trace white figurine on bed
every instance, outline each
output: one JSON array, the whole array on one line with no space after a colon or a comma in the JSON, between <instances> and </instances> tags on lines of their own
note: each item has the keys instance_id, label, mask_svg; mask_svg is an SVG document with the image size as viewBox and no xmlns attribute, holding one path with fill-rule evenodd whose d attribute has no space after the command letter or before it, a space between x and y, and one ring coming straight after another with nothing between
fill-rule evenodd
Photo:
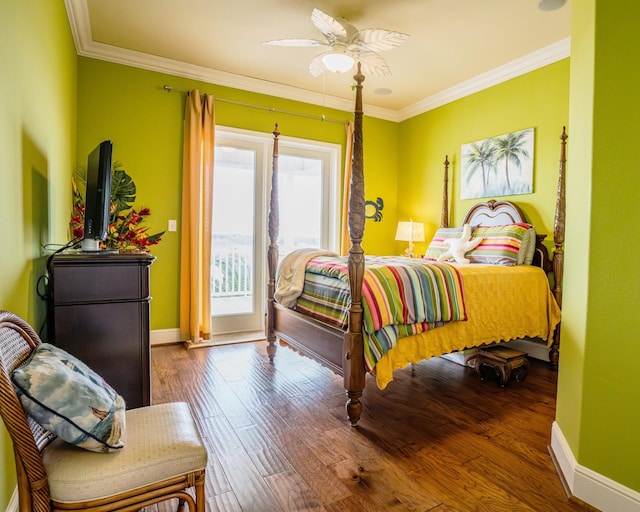
<instances>
[{"instance_id":1,"label":"white figurine on bed","mask_svg":"<svg viewBox=\"0 0 640 512\"><path fill-rule=\"evenodd\" d=\"M458 263L468 263L471 261L465 257L466 253L472 250L480 244L482 240L482 238L471 239L471 226L468 224L464 224L462 234L460 238L455 238L444 240L445 244L450 246L448 250L438 257L437 261L447 261L451 259L455 260Z\"/></svg>"}]
</instances>

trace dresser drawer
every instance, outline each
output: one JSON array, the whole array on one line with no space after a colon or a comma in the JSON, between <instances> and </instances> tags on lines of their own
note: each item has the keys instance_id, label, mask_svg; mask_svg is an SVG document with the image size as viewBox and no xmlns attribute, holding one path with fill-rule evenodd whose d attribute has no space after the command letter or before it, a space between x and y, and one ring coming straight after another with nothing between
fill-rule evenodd
<instances>
[{"instance_id":1,"label":"dresser drawer","mask_svg":"<svg viewBox=\"0 0 640 512\"><path fill-rule=\"evenodd\" d=\"M153 260L144 258L131 259L120 255L114 255L110 258L104 257L87 258L55 257L53 263L53 297L54 305L89 302L148 300L150 295L149 274L149 266Z\"/></svg>"},{"instance_id":2,"label":"dresser drawer","mask_svg":"<svg viewBox=\"0 0 640 512\"><path fill-rule=\"evenodd\" d=\"M147 298L149 294L149 285L148 272L141 272L139 266L118 264L117 272L113 273L113 265L109 266L95 265L91 266L81 265L71 265L55 268L54 295L54 304L58 305L67 303L92 302L105 300L134 300Z\"/></svg>"}]
</instances>

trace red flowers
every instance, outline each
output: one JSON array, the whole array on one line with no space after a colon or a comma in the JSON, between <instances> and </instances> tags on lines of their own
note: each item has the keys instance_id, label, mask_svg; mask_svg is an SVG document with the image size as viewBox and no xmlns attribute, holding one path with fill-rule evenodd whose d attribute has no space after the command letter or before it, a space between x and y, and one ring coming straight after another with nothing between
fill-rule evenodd
<instances>
[{"instance_id":1,"label":"red flowers","mask_svg":"<svg viewBox=\"0 0 640 512\"><path fill-rule=\"evenodd\" d=\"M153 234L148 234L148 227L142 225L146 217L150 216L150 209L145 207L137 211L132 206L135 199L135 185L126 172L120 169L114 169L112 184L111 211L111 220L104 244L107 248L125 250L139 250L148 251L149 247L159 243L164 232ZM78 189L74 179L72 179L73 199L73 208L70 221L70 227L74 238L82 239L84 231L84 220L85 210L84 199ZM126 184L126 195L122 190Z\"/></svg>"},{"instance_id":2,"label":"red flowers","mask_svg":"<svg viewBox=\"0 0 640 512\"><path fill-rule=\"evenodd\" d=\"M139 211L132 209L125 215L116 215L112 222L109 226L107 238L107 245L112 248L124 249L135 248L143 250L160 242L163 233L159 233L152 235L147 234L149 228L141 225L144 221L144 218L150 215L150 210L147 208L143 208Z\"/></svg>"}]
</instances>

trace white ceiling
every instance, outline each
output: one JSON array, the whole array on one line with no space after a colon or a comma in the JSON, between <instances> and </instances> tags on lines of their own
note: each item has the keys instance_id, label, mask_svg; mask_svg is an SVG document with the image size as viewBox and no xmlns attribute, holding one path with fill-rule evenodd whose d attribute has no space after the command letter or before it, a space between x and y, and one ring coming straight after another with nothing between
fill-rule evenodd
<instances>
[{"instance_id":1,"label":"white ceiling","mask_svg":"<svg viewBox=\"0 0 640 512\"><path fill-rule=\"evenodd\" d=\"M537 9L538 0L175 0L65 0L78 54L232 87L348 110L353 109L352 72L312 77L308 70L309 61L323 49L267 46L262 41L286 38L322 38L309 19L314 7L334 17L343 17L358 28L382 28L410 34L410 39L400 47L381 53L391 69L392 77L366 77L364 93L365 114L397 121L407 118L494 84L569 56L570 2L554 12ZM391 94L381 95L373 93L378 88L391 89Z\"/></svg>"}]
</instances>

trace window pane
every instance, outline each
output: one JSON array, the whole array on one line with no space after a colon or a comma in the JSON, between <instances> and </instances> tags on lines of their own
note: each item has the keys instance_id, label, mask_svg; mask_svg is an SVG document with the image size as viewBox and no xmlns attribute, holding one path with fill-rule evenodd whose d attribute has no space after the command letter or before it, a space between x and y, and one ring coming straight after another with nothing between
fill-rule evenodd
<instances>
[{"instance_id":1,"label":"window pane","mask_svg":"<svg viewBox=\"0 0 640 512\"><path fill-rule=\"evenodd\" d=\"M321 247L322 241L322 208L323 194L322 171L323 160L285 155L280 155L278 164L279 190L280 225L278 242L280 258L295 249L307 247Z\"/></svg>"},{"instance_id":2,"label":"window pane","mask_svg":"<svg viewBox=\"0 0 640 512\"><path fill-rule=\"evenodd\" d=\"M221 146L217 146L215 154L214 175L212 235L212 265L211 302L212 316L253 313L254 236L255 202L254 198L256 157L254 151Z\"/></svg>"}]
</instances>

